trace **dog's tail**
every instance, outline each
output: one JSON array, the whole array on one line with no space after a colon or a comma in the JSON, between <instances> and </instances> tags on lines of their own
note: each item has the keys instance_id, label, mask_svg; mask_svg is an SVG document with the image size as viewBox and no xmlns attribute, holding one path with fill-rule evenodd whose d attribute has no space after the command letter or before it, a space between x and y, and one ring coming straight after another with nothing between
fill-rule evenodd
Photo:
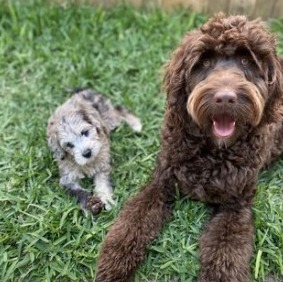
<instances>
[{"instance_id":1,"label":"dog's tail","mask_svg":"<svg viewBox=\"0 0 283 282\"><path fill-rule=\"evenodd\" d=\"M116 113L122 121L124 121L136 132L141 132L142 128L142 124L139 118L134 115L128 111L128 110L121 106L115 106L115 111Z\"/></svg>"}]
</instances>

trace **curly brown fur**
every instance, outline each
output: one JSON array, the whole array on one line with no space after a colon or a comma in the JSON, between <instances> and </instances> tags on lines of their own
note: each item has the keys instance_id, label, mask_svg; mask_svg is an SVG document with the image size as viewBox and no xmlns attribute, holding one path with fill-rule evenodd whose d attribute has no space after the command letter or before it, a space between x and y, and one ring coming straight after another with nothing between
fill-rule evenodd
<instances>
[{"instance_id":1,"label":"curly brown fur","mask_svg":"<svg viewBox=\"0 0 283 282\"><path fill-rule=\"evenodd\" d=\"M219 15L207 22L202 28L188 33L173 54L166 68L165 83L167 94L167 104L162 132L162 144L156 169L151 183L126 204L106 237L98 262L96 282L130 281L137 266L144 258L146 246L159 233L162 225L170 213L176 184L183 196L201 201L213 206L214 211L204 230L200 240L200 256L201 268L199 280L203 282L249 282L249 261L252 253L253 231L253 224L251 208L256 188L256 183L259 171L277 159L283 151L283 131L282 127L283 89L282 67L275 51L275 37L258 21L249 21L243 16L226 17Z\"/></svg>"}]
</instances>

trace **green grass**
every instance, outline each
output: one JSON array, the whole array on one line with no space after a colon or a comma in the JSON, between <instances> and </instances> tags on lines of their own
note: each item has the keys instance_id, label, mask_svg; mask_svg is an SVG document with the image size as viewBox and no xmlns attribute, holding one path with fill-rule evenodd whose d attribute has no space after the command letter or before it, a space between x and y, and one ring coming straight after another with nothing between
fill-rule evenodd
<instances>
[{"instance_id":1,"label":"green grass","mask_svg":"<svg viewBox=\"0 0 283 282\"><path fill-rule=\"evenodd\" d=\"M156 10L136 11L126 6L118 6L110 10L88 6L73 6L61 7L50 5L42 1L0 1L0 96L1 100L0 123L0 281L90 281L94 276L98 251L109 227L126 199L135 194L141 186L147 182L151 174L159 148L160 128L164 107L164 96L161 88L162 76L162 66L184 33L202 23L206 17L193 13L181 11L170 14ZM112 176L119 205L111 213L104 212L94 221L90 216L84 217L75 202L59 189L57 168L47 147L45 134L46 122L55 107L67 99L69 90L79 86L91 86L104 93L116 103L125 105L143 119L144 129L141 134L135 134L125 125L112 134L112 155L113 171ZM199 268L197 255L199 234L207 215L205 207L199 203L177 200L172 221L166 225L161 235L149 248L148 257L137 272L135 281L196 281ZM283 164L281 160L271 172L264 172L260 178L254 211L256 227L255 251L252 260L252 277L258 281L266 281L271 277L277 281L283 281L283 188ZM283 21L274 21L275 30L283 32ZM279 48L282 54L283 33L281 33Z\"/></svg>"}]
</instances>

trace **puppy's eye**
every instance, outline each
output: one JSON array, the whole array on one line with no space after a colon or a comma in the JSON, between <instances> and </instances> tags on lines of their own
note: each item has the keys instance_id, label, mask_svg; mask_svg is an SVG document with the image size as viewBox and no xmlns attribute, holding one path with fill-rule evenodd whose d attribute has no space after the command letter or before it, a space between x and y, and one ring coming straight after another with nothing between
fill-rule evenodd
<instances>
[{"instance_id":1,"label":"puppy's eye","mask_svg":"<svg viewBox=\"0 0 283 282\"><path fill-rule=\"evenodd\" d=\"M81 133L82 136L88 137L89 133L89 130L83 130Z\"/></svg>"},{"instance_id":2,"label":"puppy's eye","mask_svg":"<svg viewBox=\"0 0 283 282\"><path fill-rule=\"evenodd\" d=\"M243 66L247 66L249 63L249 59L245 57L241 58L241 63Z\"/></svg>"},{"instance_id":3,"label":"puppy's eye","mask_svg":"<svg viewBox=\"0 0 283 282\"><path fill-rule=\"evenodd\" d=\"M208 59L204 59L202 63L202 65L206 68L210 67L211 65L211 61Z\"/></svg>"},{"instance_id":4,"label":"puppy's eye","mask_svg":"<svg viewBox=\"0 0 283 282\"><path fill-rule=\"evenodd\" d=\"M74 145L72 143L68 142L66 145L66 147L70 148L74 148Z\"/></svg>"}]
</instances>

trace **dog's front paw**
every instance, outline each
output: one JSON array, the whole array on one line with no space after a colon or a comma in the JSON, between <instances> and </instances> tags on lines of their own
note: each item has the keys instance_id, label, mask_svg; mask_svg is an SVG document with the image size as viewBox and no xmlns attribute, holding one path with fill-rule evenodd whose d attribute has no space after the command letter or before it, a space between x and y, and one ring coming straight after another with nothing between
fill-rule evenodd
<instances>
[{"instance_id":1,"label":"dog's front paw","mask_svg":"<svg viewBox=\"0 0 283 282\"><path fill-rule=\"evenodd\" d=\"M86 208L86 210L91 212L93 216L94 216L98 215L101 211L104 205L102 201L101 201L99 197L95 196L91 196L89 197L88 197L85 208Z\"/></svg>"},{"instance_id":2,"label":"dog's front paw","mask_svg":"<svg viewBox=\"0 0 283 282\"><path fill-rule=\"evenodd\" d=\"M112 195L102 195L104 196L100 196L100 199L101 201L104 205L105 210L109 211L110 210L116 205L116 201L113 199Z\"/></svg>"}]
</instances>

